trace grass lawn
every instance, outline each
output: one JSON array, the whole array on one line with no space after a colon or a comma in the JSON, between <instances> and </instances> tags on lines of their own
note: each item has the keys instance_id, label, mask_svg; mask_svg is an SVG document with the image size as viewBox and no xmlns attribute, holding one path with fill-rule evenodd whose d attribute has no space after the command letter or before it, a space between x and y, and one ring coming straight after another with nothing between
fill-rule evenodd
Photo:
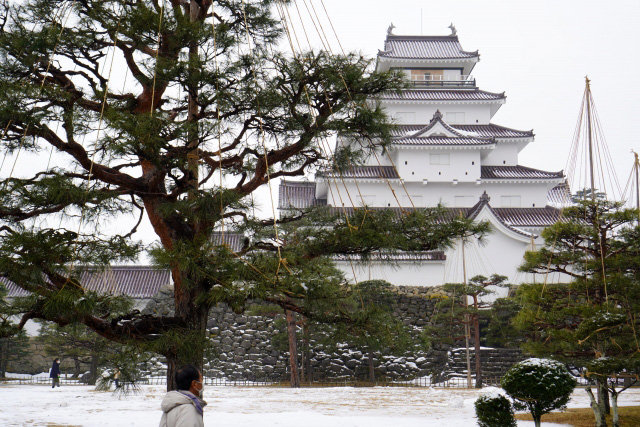
<instances>
[{"instance_id":1,"label":"grass lawn","mask_svg":"<svg viewBox=\"0 0 640 427\"><path fill-rule=\"evenodd\" d=\"M593 412L590 408L570 408L562 412L554 412L542 416L542 422L550 422L568 424L577 427L593 427L595 423ZM619 407L620 423L621 426L640 426L640 406L630 406L626 407ZM516 419L521 420L527 420L531 422L532 418L530 414L516 414ZM608 425L611 425L611 415L607 416Z\"/></svg>"}]
</instances>

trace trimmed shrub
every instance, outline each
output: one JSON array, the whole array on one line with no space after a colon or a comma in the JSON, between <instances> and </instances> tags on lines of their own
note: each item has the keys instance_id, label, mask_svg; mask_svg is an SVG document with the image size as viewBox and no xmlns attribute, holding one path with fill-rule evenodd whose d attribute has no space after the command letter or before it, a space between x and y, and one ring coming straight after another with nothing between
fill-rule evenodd
<instances>
[{"instance_id":1,"label":"trimmed shrub","mask_svg":"<svg viewBox=\"0 0 640 427\"><path fill-rule=\"evenodd\" d=\"M516 427L517 425L514 415L513 408L509 399L502 395L482 395L474 402L477 419L479 427Z\"/></svg>"},{"instance_id":2,"label":"trimmed shrub","mask_svg":"<svg viewBox=\"0 0 640 427\"><path fill-rule=\"evenodd\" d=\"M515 401L514 405L516 409L528 409L533 417L536 426L540 426L540 420L542 415L556 409L564 409L576 385L576 381L563 364L554 360L531 358L516 364L506 373L501 382L502 387Z\"/></svg>"}]
</instances>

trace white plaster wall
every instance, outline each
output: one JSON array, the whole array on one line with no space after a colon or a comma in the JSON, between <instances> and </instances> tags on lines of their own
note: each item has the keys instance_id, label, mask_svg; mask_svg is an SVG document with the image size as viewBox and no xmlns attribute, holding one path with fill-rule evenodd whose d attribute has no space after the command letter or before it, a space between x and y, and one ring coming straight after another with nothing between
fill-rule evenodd
<instances>
[{"instance_id":1,"label":"white plaster wall","mask_svg":"<svg viewBox=\"0 0 640 427\"><path fill-rule=\"evenodd\" d=\"M319 190L329 185L332 190L327 192L329 203L335 206L352 206L351 201L357 205L361 205L360 194L364 195L368 206L375 207L398 207L398 203L389 187L393 188L402 205L406 207L411 206L407 196L407 192L417 207L432 207L441 203L448 207L470 207L476 204L485 190L491 199L490 204L494 207L510 207L502 205L502 196L520 196L520 207L534 207L541 208L546 206L546 192L555 185L554 183L538 182L517 184L499 183L489 183L461 182L455 185L451 182L440 182L406 181L404 188L397 180L368 182L359 181L358 189L353 181L332 180L325 182L319 186L318 194L325 190Z\"/></svg>"},{"instance_id":2,"label":"white plaster wall","mask_svg":"<svg viewBox=\"0 0 640 427\"><path fill-rule=\"evenodd\" d=\"M495 149L485 152L482 158L483 165L490 166L516 166L518 163L518 156L520 149L519 144L497 143Z\"/></svg>"},{"instance_id":3,"label":"white plaster wall","mask_svg":"<svg viewBox=\"0 0 640 427\"><path fill-rule=\"evenodd\" d=\"M502 196L520 196L521 203L519 207L532 207L541 208L547 206L547 192L557 184L555 181L545 181L518 183L493 183L484 181L481 186L491 198L490 203L492 207L515 207L503 205Z\"/></svg>"},{"instance_id":4,"label":"white plaster wall","mask_svg":"<svg viewBox=\"0 0 640 427\"><path fill-rule=\"evenodd\" d=\"M336 263L336 265L350 282L354 282L354 276L353 271L355 270L355 278L358 282L368 280L385 280L395 285L416 286L437 286L443 283L445 266L445 262L427 261L422 263L412 262L398 262L394 264L377 262L361 263L353 262L353 269L349 262L341 261Z\"/></svg>"},{"instance_id":5,"label":"white plaster wall","mask_svg":"<svg viewBox=\"0 0 640 427\"><path fill-rule=\"evenodd\" d=\"M465 124L488 124L492 116L490 104L470 104L441 101L436 104L411 102L403 103L387 102L383 102L383 106L390 117L398 124L428 124L433 117L434 113L438 110L446 117L447 112L465 112ZM408 113L410 112L415 113L415 119L411 120L398 113Z\"/></svg>"},{"instance_id":6,"label":"white plaster wall","mask_svg":"<svg viewBox=\"0 0 640 427\"><path fill-rule=\"evenodd\" d=\"M481 162L479 150L459 150L428 148L421 147L420 149L395 149L394 154L396 167L400 176L404 178L406 182L421 182L425 180L429 182L451 182L455 179L461 182L475 182L480 176L480 164ZM449 165L443 165L432 164L431 154L439 155L442 154L449 156Z\"/></svg>"}]
</instances>

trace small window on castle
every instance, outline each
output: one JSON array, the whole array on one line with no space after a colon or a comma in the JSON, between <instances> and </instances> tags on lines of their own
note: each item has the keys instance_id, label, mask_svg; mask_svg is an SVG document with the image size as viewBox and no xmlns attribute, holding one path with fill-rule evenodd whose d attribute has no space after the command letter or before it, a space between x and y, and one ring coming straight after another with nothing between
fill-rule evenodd
<instances>
[{"instance_id":1,"label":"small window on castle","mask_svg":"<svg viewBox=\"0 0 640 427\"><path fill-rule=\"evenodd\" d=\"M407 165L408 163L409 162L405 161L404 164Z\"/></svg>"},{"instance_id":2,"label":"small window on castle","mask_svg":"<svg viewBox=\"0 0 640 427\"><path fill-rule=\"evenodd\" d=\"M503 164L506 164L506 160L503 160Z\"/></svg>"},{"instance_id":3,"label":"small window on castle","mask_svg":"<svg viewBox=\"0 0 640 427\"><path fill-rule=\"evenodd\" d=\"M476 162L472 161L472 165L475 165L475 163Z\"/></svg>"}]
</instances>

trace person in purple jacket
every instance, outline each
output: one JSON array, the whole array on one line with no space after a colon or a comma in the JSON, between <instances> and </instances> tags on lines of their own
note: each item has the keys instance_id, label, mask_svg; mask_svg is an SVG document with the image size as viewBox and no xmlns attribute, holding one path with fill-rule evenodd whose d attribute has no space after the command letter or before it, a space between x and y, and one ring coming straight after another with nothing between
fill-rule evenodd
<instances>
[{"instance_id":1,"label":"person in purple jacket","mask_svg":"<svg viewBox=\"0 0 640 427\"><path fill-rule=\"evenodd\" d=\"M52 388L55 388L56 386L60 387L60 383L59 379L60 373L60 359L56 358L53 362L50 372L50 377L52 380Z\"/></svg>"}]
</instances>

